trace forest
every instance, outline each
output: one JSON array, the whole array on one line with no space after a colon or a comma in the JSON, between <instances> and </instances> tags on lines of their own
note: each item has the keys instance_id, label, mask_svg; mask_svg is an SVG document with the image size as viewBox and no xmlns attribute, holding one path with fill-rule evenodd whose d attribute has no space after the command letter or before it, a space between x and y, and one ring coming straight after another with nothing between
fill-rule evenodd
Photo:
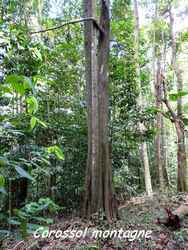
<instances>
[{"instance_id":1,"label":"forest","mask_svg":"<svg viewBox=\"0 0 188 250\"><path fill-rule=\"evenodd\" d=\"M188 1L183 0L0 0L0 250L147 250L188 250L188 70Z\"/></svg>"}]
</instances>

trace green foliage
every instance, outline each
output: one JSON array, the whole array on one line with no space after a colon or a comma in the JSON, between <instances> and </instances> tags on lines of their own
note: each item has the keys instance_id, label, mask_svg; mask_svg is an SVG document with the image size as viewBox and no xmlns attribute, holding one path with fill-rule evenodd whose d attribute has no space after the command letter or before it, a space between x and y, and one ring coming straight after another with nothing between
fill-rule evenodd
<instances>
[{"instance_id":1,"label":"green foliage","mask_svg":"<svg viewBox=\"0 0 188 250\"><path fill-rule=\"evenodd\" d=\"M0 175L0 188L4 187L5 183L5 179L4 176Z\"/></svg>"},{"instance_id":2,"label":"green foliage","mask_svg":"<svg viewBox=\"0 0 188 250\"><path fill-rule=\"evenodd\" d=\"M55 146L51 146L47 148L47 152L50 154L55 154L58 159L63 160L64 160L64 155L61 149L56 145Z\"/></svg>"},{"instance_id":3,"label":"green foliage","mask_svg":"<svg viewBox=\"0 0 188 250\"><path fill-rule=\"evenodd\" d=\"M37 122L37 118L33 116L32 116L30 121L30 125L31 129L35 129L33 128L35 127Z\"/></svg>"},{"instance_id":4,"label":"green foliage","mask_svg":"<svg viewBox=\"0 0 188 250\"><path fill-rule=\"evenodd\" d=\"M32 181L33 179L31 175L22 168L18 166L16 166L15 169L21 177L27 178L28 179Z\"/></svg>"},{"instance_id":5,"label":"green foliage","mask_svg":"<svg viewBox=\"0 0 188 250\"><path fill-rule=\"evenodd\" d=\"M19 209L14 209L14 212L15 216L9 219L9 223L12 225L19 226L22 237L26 237L28 233L32 233L33 232L38 228L40 227L40 224L34 224L30 222L34 222L41 223L49 225L53 223L53 219L39 216L42 214L44 215L44 212L48 212L51 214L61 210L62 208L57 205L49 198L40 198L37 202L33 202L26 204L23 208ZM43 228L47 229L47 226Z\"/></svg>"},{"instance_id":6,"label":"green foliage","mask_svg":"<svg viewBox=\"0 0 188 250\"><path fill-rule=\"evenodd\" d=\"M30 126L32 131L34 129L37 123L41 125L46 128L47 128L47 126L45 122L41 120L34 116L32 116L30 122Z\"/></svg>"},{"instance_id":7,"label":"green foliage","mask_svg":"<svg viewBox=\"0 0 188 250\"><path fill-rule=\"evenodd\" d=\"M28 105L28 113L31 114L35 114L38 110L39 106L38 108L38 103L37 99L33 96L31 96L27 98L26 101Z\"/></svg>"},{"instance_id":8,"label":"green foliage","mask_svg":"<svg viewBox=\"0 0 188 250\"><path fill-rule=\"evenodd\" d=\"M183 97L187 95L188 95L188 91L185 91L181 90L183 91L179 91L176 93L170 93L169 95L169 99L172 101L177 101L179 97L180 98Z\"/></svg>"}]
</instances>

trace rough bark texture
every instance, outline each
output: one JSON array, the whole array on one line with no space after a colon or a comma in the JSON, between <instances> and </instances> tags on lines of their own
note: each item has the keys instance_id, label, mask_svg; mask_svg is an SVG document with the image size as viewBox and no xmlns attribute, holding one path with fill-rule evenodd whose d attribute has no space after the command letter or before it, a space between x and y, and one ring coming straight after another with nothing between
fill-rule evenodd
<instances>
[{"instance_id":1,"label":"rough bark texture","mask_svg":"<svg viewBox=\"0 0 188 250\"><path fill-rule=\"evenodd\" d=\"M116 217L116 210L115 201L112 188L112 172L109 152L108 131L108 67L109 45L109 33L110 29L109 10L109 2L107 1L101 0L100 26L104 32L99 32L91 21L85 24L85 40L86 62L86 77L88 101L88 154L86 180L86 190L84 208L84 213L87 217L99 211L104 211L108 220L110 221ZM95 16L95 0L84 0L85 6L85 16ZM97 40L98 42L98 48L97 45Z\"/></svg>"},{"instance_id":2,"label":"rough bark texture","mask_svg":"<svg viewBox=\"0 0 188 250\"><path fill-rule=\"evenodd\" d=\"M144 172L145 186L146 192L148 196L151 196L153 192L152 193L152 188L150 171L148 155L147 149L147 145L146 141L142 141L140 145L141 158L144 168ZM136 48L136 61L138 61L139 61L139 47L140 33L139 20L138 5L137 0L134 0L134 10L136 22L135 32ZM142 100L143 99L141 86L140 77L140 67L139 62L138 62L137 69L137 76L139 84L140 93L138 99L138 104L142 110L143 105ZM140 123L139 125L139 129L141 134L143 133L145 129L143 124Z\"/></svg>"}]
</instances>

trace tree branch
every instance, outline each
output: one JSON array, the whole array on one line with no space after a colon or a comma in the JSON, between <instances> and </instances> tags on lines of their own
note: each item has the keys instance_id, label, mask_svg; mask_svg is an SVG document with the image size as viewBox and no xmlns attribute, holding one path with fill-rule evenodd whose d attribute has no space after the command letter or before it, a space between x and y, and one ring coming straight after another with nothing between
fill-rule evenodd
<instances>
[{"instance_id":1,"label":"tree branch","mask_svg":"<svg viewBox=\"0 0 188 250\"><path fill-rule=\"evenodd\" d=\"M30 33L31 35L39 33L42 33L55 30L58 29L60 29L65 26L68 25L84 22L91 21L93 21L94 24L99 31L100 31L103 35L104 31L100 26L97 21L94 17L86 17L88 18L76 19L71 21L67 21L60 25L52 27L47 29L36 31Z\"/></svg>"}]
</instances>

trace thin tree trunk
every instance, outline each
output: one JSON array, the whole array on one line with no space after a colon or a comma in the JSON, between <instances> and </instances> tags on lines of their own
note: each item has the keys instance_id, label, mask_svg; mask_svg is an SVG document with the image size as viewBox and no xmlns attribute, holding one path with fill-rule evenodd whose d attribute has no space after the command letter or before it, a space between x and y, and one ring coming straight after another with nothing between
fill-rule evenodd
<instances>
[{"instance_id":1,"label":"thin tree trunk","mask_svg":"<svg viewBox=\"0 0 188 250\"><path fill-rule=\"evenodd\" d=\"M144 172L145 184L146 192L148 196L152 196L153 192L152 190L151 179L150 170L148 157L147 148L147 144L148 143L144 142L142 143L141 144L141 152L144 168Z\"/></svg>"},{"instance_id":2,"label":"thin tree trunk","mask_svg":"<svg viewBox=\"0 0 188 250\"><path fill-rule=\"evenodd\" d=\"M137 0L134 0L134 10L136 22L135 36L136 44L136 61L138 62L137 65L137 78L139 83L139 87L140 91L138 99L138 104L142 110L143 105L142 100L143 99L142 92L140 77L140 73L139 56L139 49L140 33L139 20L138 5ZM145 188L146 190L147 195L150 196L152 195L152 188L150 171L148 155L147 148L147 144L144 140L140 145L141 157L143 163L144 169ZM139 129L141 134L144 132L145 128L143 124L139 123Z\"/></svg>"},{"instance_id":3,"label":"thin tree trunk","mask_svg":"<svg viewBox=\"0 0 188 250\"><path fill-rule=\"evenodd\" d=\"M156 124L157 132L155 140L156 146L156 160L158 171L159 178L159 182L160 190L163 191L164 191L165 187L164 177L163 168L162 149L162 140L161 136L162 124L162 120L163 118L161 113L159 111L157 115ZM162 97L162 87L160 73L161 75L161 68L160 59L158 59L157 64L157 71L155 79L155 90L156 104L156 108L160 110L162 109L162 105L161 101Z\"/></svg>"},{"instance_id":4,"label":"thin tree trunk","mask_svg":"<svg viewBox=\"0 0 188 250\"><path fill-rule=\"evenodd\" d=\"M161 139L162 149L163 149L161 153L162 153L162 161L163 171L164 181L166 186L169 186L169 180L167 168L168 164L167 152L166 139L166 131L164 122L164 118L162 116L161 127Z\"/></svg>"},{"instance_id":5,"label":"thin tree trunk","mask_svg":"<svg viewBox=\"0 0 188 250\"><path fill-rule=\"evenodd\" d=\"M153 42L153 71L154 81L155 101L155 105L157 109L161 109L162 107L161 101L162 88L160 79L161 69L161 61L160 57L157 52L158 49L156 43L156 31L154 31L153 34L154 35ZM156 166L158 174L159 182L159 186L161 191L164 191L165 184L164 183L164 178L163 169L162 156L161 151L162 153L161 145L162 147L161 138L162 118L162 114L158 112L156 118L156 126L157 132L155 138L155 148L156 162ZM154 22L157 22L158 18L158 3L156 0L155 7L155 11Z\"/></svg>"}]
</instances>

